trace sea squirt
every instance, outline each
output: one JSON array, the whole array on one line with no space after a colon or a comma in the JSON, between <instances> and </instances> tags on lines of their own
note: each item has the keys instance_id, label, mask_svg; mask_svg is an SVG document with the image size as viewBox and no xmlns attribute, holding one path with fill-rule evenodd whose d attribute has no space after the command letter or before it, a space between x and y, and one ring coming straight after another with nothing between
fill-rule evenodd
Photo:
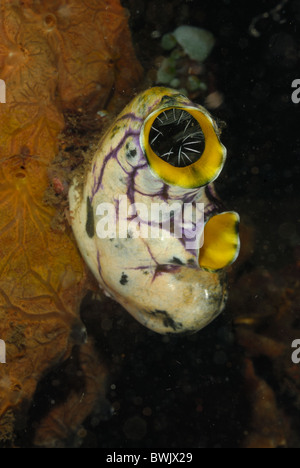
<instances>
[{"instance_id":1,"label":"sea squirt","mask_svg":"<svg viewBox=\"0 0 300 468\"><path fill-rule=\"evenodd\" d=\"M82 179L75 178L70 188L69 197L73 231L81 253L103 290L118 302L141 323L150 329L162 334L195 332L210 323L224 308L227 296L225 268L235 260L239 252L238 215L230 211L222 212L222 204L214 192L213 182L220 174L226 158L226 150L220 141L220 132L216 123L206 109L194 103L176 90L160 87L154 87L139 94L125 108L102 137L97 150Z\"/></svg>"}]
</instances>

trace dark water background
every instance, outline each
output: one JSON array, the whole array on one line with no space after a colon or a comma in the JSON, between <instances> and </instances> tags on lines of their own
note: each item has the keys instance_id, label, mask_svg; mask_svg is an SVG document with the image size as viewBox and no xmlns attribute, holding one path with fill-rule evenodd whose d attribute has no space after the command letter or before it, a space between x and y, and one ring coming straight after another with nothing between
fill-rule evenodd
<instances>
[{"instance_id":1,"label":"dark water background","mask_svg":"<svg viewBox=\"0 0 300 468\"><path fill-rule=\"evenodd\" d=\"M159 31L161 35L172 31L182 23L206 28L215 34L217 42L209 61L213 70L218 90L224 94L224 104L212 114L228 123L222 139L229 153L226 165L216 184L219 193L229 208L240 212L242 221L250 222L256 233L253 251L243 268L251 272L260 265L266 268L271 274L296 261L299 221L300 125L300 107L291 102L291 82L300 76L300 0L289 0L281 14L282 24L270 18L259 20L256 25L261 34L257 39L249 34L249 27L254 17L276 6L277 1L209 0L198 1L124 0L123 5L131 11L130 25L137 54L146 70L150 70L156 57L163 54L159 38L153 38L153 31ZM113 303L107 302L101 323L93 323L91 307L81 313L91 335L95 336L98 348L114 368L106 404L85 422L86 435L81 447L149 447L153 448L236 447L241 445L248 427L251 409L247 398L242 370L245 351L237 343L231 317L237 313L228 307L223 314L204 330L193 336L181 338L163 337L144 329ZM46 406L53 396L46 383L35 401ZM257 301L257 313L261 305ZM229 293L238 295L236 290Z\"/></svg>"}]
</instances>

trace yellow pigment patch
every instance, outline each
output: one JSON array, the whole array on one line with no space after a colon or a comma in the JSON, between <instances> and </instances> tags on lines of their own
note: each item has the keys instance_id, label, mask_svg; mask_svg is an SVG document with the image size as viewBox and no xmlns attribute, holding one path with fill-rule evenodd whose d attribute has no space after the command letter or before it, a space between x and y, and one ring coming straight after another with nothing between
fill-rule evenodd
<instances>
[{"instance_id":1,"label":"yellow pigment patch","mask_svg":"<svg viewBox=\"0 0 300 468\"><path fill-rule=\"evenodd\" d=\"M199 264L201 268L210 271L217 271L229 265L234 262L238 255L240 246L238 229L239 223L239 217L237 213L233 212L225 212L211 217L206 224L204 230L204 244L200 250L199 257Z\"/></svg>"}]
</instances>

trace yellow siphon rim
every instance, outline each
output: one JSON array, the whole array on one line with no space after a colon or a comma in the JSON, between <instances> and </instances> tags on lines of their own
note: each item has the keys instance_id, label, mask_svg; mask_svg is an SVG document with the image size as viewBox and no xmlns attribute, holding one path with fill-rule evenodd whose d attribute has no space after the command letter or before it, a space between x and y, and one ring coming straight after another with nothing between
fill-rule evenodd
<instances>
[{"instance_id":1,"label":"yellow siphon rim","mask_svg":"<svg viewBox=\"0 0 300 468\"><path fill-rule=\"evenodd\" d=\"M227 211L212 216L206 223L204 229L204 243L199 252L199 266L206 271L216 272L232 264L237 258L239 254L240 248L239 228L240 220L238 213L231 211Z\"/></svg>"},{"instance_id":2,"label":"yellow siphon rim","mask_svg":"<svg viewBox=\"0 0 300 468\"><path fill-rule=\"evenodd\" d=\"M146 118L143 124L140 135L140 143L149 165L151 169L157 176L168 184L188 189L201 187L206 185L216 179L222 170L226 157L226 149L220 141L214 127L214 123L211 117L197 108L193 107L179 106L174 105L166 107L153 112ZM176 167L161 159L152 149L149 142L149 136L151 128L156 118L162 113L173 108L186 111L192 115L197 121L202 129L205 139L205 148L199 160L188 166L184 167Z\"/></svg>"}]
</instances>

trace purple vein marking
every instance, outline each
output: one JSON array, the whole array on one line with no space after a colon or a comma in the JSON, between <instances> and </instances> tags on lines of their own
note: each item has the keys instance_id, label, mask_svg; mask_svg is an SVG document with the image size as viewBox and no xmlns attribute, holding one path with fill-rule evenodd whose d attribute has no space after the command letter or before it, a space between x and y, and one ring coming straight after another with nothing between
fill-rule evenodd
<instances>
[{"instance_id":1,"label":"purple vein marking","mask_svg":"<svg viewBox=\"0 0 300 468\"><path fill-rule=\"evenodd\" d=\"M180 270L181 267L177 265L159 264L152 253L150 248L148 244L142 238L142 240L146 247L151 258L155 264L156 265L154 274L152 280L152 284L156 279L157 277L165 273L174 273ZM144 267L140 267L137 269L144 269ZM149 265L148 268L151 268L151 265Z\"/></svg>"},{"instance_id":2,"label":"purple vein marking","mask_svg":"<svg viewBox=\"0 0 300 468\"><path fill-rule=\"evenodd\" d=\"M141 133L138 131L132 132L134 131L127 130L117 146L108 153L104 159L100 173L97 180L94 174L94 185L92 191L91 202L91 204L93 200L95 195L101 186L106 165L110 159L116 159L119 151L125 142L128 137L133 136L137 136Z\"/></svg>"},{"instance_id":3,"label":"purple vein marking","mask_svg":"<svg viewBox=\"0 0 300 468\"><path fill-rule=\"evenodd\" d=\"M144 118L139 117L135 115L135 114L131 112L132 113L128 113L120 117L116 120L116 123L122 120L127 119L134 120L139 122L143 122Z\"/></svg>"},{"instance_id":4,"label":"purple vein marking","mask_svg":"<svg viewBox=\"0 0 300 468\"><path fill-rule=\"evenodd\" d=\"M208 218L217 213L224 210L224 205L220 199L219 200L217 196L212 185L210 184L205 187L205 193L210 202L205 208L205 223L208 219Z\"/></svg>"},{"instance_id":5,"label":"purple vein marking","mask_svg":"<svg viewBox=\"0 0 300 468\"><path fill-rule=\"evenodd\" d=\"M148 167L148 165L149 164L145 163L140 166L135 167L131 173L129 174L128 175L127 188L127 192L126 194L131 204L134 204L135 202L135 191L136 193L135 186L135 178L138 173L138 172L140 169L144 169Z\"/></svg>"}]
</instances>

